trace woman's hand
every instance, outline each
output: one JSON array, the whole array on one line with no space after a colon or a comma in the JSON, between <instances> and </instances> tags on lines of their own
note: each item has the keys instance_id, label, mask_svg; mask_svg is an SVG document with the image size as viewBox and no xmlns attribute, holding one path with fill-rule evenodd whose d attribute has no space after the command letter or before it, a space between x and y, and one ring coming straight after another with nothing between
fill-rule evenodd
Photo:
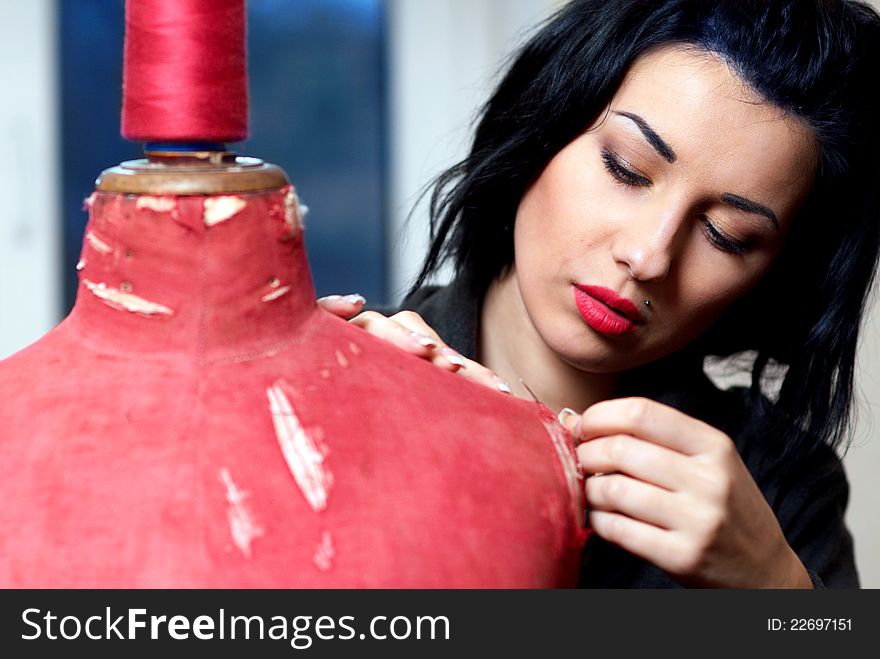
<instances>
[{"instance_id":1,"label":"woman's hand","mask_svg":"<svg viewBox=\"0 0 880 659\"><path fill-rule=\"evenodd\" d=\"M366 301L364 297L358 294L351 294L349 295L333 295L322 297L317 299L318 306L332 314L347 320L360 313Z\"/></svg>"},{"instance_id":2,"label":"woman's hand","mask_svg":"<svg viewBox=\"0 0 880 659\"><path fill-rule=\"evenodd\" d=\"M466 358L445 344L439 336L417 313L410 311L403 311L388 317L374 311L361 312L365 301L363 297L356 295L341 296L336 295L317 299L321 308L345 319L375 336L409 353L423 358L446 370L456 372L465 377L507 394L512 393L509 384L477 362Z\"/></svg>"},{"instance_id":3,"label":"woman's hand","mask_svg":"<svg viewBox=\"0 0 880 659\"><path fill-rule=\"evenodd\" d=\"M683 585L709 587L813 587L807 571L786 540L777 519L738 454L732 440L722 432L672 408L647 399L631 398L606 401L590 406L582 415L569 414L562 417L575 439L579 461L587 476L585 484L591 525L598 535L664 570Z\"/></svg>"}]
</instances>

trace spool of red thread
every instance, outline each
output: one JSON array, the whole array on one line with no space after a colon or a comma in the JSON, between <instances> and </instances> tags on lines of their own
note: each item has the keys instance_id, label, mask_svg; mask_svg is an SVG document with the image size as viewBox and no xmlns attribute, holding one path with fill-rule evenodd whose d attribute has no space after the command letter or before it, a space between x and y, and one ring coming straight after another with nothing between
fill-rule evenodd
<instances>
[{"instance_id":1,"label":"spool of red thread","mask_svg":"<svg viewBox=\"0 0 880 659\"><path fill-rule=\"evenodd\" d=\"M245 0L127 0L122 121L122 135L129 140L148 142L236 142L247 138L247 91L245 39ZM211 33L211 38L205 39L206 25Z\"/></svg>"}]
</instances>

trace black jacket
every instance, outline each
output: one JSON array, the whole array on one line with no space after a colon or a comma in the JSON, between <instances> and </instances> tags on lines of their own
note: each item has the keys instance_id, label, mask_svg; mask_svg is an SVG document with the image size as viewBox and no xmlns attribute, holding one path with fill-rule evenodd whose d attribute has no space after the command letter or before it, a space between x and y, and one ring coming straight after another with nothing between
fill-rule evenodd
<instances>
[{"instance_id":1,"label":"black jacket","mask_svg":"<svg viewBox=\"0 0 880 659\"><path fill-rule=\"evenodd\" d=\"M654 383L626 393L642 395L672 406L721 430L733 439L744 462L772 508L790 545L804 563L816 587L859 588L859 582L853 555L852 538L843 521L850 492L842 464L832 449L823 446L799 464L791 466L784 480L768 477L768 466L772 461L772 443L762 438L760 415L754 408L747 389L739 388L721 391L703 373L701 362L688 369L677 370L674 386L668 385L668 378L656 378ZM420 289L403 301L401 308L418 312L447 344L473 360L476 356L482 294L460 278L447 287L428 286ZM670 588L679 586L669 575L651 564L593 535L585 547L581 586L595 588Z\"/></svg>"}]
</instances>

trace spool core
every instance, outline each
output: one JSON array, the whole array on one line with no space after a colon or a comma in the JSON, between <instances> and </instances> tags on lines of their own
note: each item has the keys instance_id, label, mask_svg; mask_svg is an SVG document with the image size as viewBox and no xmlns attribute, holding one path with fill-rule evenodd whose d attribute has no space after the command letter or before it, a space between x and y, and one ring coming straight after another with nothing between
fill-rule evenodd
<instances>
[{"instance_id":1,"label":"spool core","mask_svg":"<svg viewBox=\"0 0 880 659\"><path fill-rule=\"evenodd\" d=\"M159 195L205 195L253 192L281 187L290 183L282 168L267 163L257 158L236 156L233 152L214 150L145 150L146 158L123 162L119 165L103 171L96 181L96 190L104 192Z\"/></svg>"}]
</instances>

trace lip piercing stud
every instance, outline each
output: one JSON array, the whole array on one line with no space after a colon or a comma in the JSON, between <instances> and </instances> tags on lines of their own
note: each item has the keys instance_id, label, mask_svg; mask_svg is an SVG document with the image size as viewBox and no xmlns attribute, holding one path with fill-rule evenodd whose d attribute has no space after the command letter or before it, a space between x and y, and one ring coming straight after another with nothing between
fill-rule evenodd
<instances>
[{"instance_id":1,"label":"lip piercing stud","mask_svg":"<svg viewBox=\"0 0 880 659\"><path fill-rule=\"evenodd\" d=\"M646 307L650 307L651 305L651 301L650 299L646 299L644 302L644 304Z\"/></svg>"}]
</instances>

